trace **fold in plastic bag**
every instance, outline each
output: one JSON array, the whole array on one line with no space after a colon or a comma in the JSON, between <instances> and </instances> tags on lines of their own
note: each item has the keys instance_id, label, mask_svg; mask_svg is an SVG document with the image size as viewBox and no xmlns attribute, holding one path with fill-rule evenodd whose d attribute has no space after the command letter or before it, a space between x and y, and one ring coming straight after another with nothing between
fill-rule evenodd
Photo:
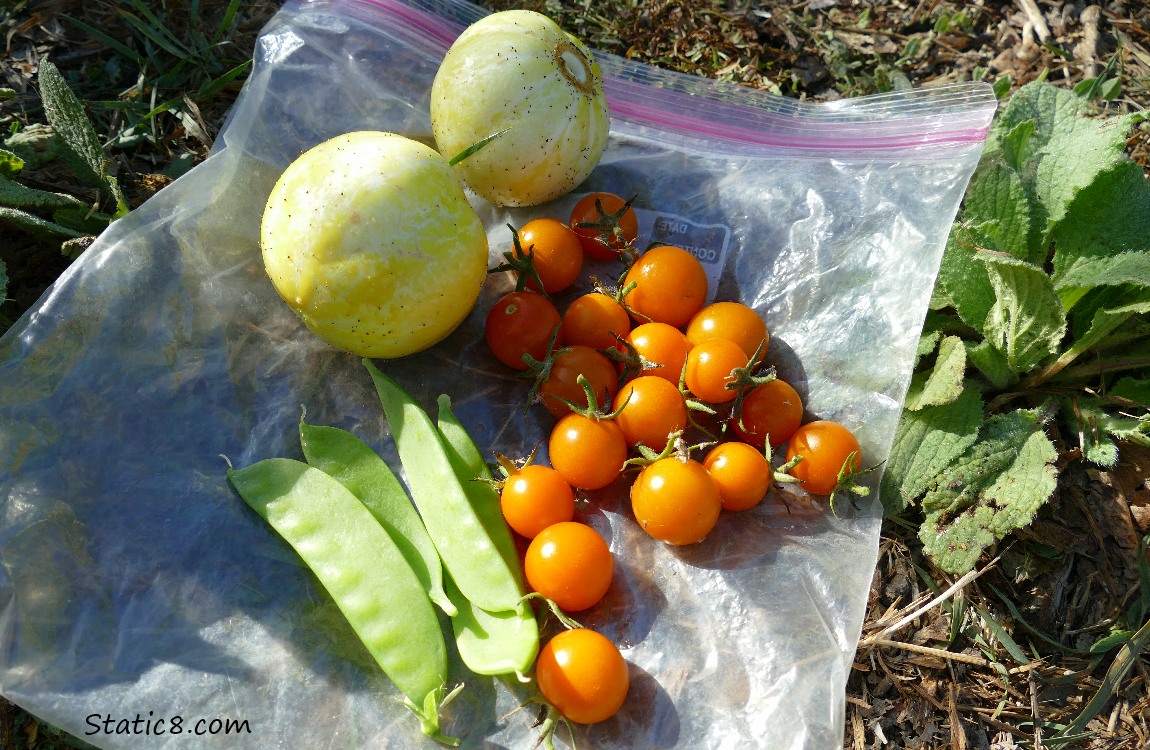
<instances>
[{"instance_id":1,"label":"fold in plastic bag","mask_svg":"<svg viewBox=\"0 0 1150 750\"><path fill-rule=\"evenodd\" d=\"M461 1L323 0L285 5L260 38L255 65L211 158L109 229L0 341L0 629L0 688L8 699L100 747L431 747L336 609L293 553L229 488L222 453L239 467L270 456L299 456L297 427L302 405L310 422L349 428L399 467L368 376L356 358L324 346L284 307L263 271L257 241L262 204L279 173L304 149L338 133L373 128L429 139L428 90L451 38L482 11ZM869 466L887 457L945 238L978 155L996 102L986 86L971 84L810 105L600 55L613 116L610 149L581 192L601 188L637 198L647 238L691 245L709 262L717 298L742 300L762 313L773 334L769 358L806 399L808 416L841 420L857 432ZM578 746L601 748L834 748L843 742L844 694L876 558L881 510L875 496L839 519L808 504L767 501L748 513L726 513L707 541L683 549L660 545L636 528L622 485L595 494L580 514L609 540L617 564L608 598L583 619L620 645L633 673L631 696L616 718L577 730ZM539 408L523 413L524 383L499 367L483 345L483 317L507 284L492 277L473 315L447 341L420 355L379 365L430 407L443 391L483 447L523 456L546 434L550 418ZM467 687L445 711L443 728L471 747L530 748L537 735L524 687L468 674L455 659L451 677ZM493 265L510 240L506 225L539 215L563 216L571 200L509 213L475 201L489 229Z\"/></svg>"}]
</instances>

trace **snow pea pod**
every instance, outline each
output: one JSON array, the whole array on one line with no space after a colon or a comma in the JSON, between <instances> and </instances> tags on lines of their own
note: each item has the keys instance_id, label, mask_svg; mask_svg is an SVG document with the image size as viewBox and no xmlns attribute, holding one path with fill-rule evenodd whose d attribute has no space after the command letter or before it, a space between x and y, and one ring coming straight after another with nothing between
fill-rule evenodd
<instances>
[{"instance_id":1,"label":"snow pea pod","mask_svg":"<svg viewBox=\"0 0 1150 750\"><path fill-rule=\"evenodd\" d=\"M318 469L292 459L273 457L239 470L229 469L227 476L245 502L271 525L296 551L320 581L379 665L405 697L404 703L418 716L424 733L446 744L459 744L439 731L438 709L444 696L447 676L446 647L436 613L422 585L385 530L355 496L341 484Z\"/></svg>"},{"instance_id":2,"label":"snow pea pod","mask_svg":"<svg viewBox=\"0 0 1150 750\"><path fill-rule=\"evenodd\" d=\"M522 593L517 577L494 543L472 505L464 484L457 475L444 439L428 415L409 394L375 367L367 358L362 361L372 377L401 460L412 497L447 571L465 597L478 607L493 612L513 610L522 605Z\"/></svg>"},{"instance_id":3,"label":"snow pea pod","mask_svg":"<svg viewBox=\"0 0 1150 750\"><path fill-rule=\"evenodd\" d=\"M501 675L514 673L518 679L525 682L539 650L539 628L532 609L525 601L514 611L492 613L475 606L461 594L448 575L444 586L459 612L451 618L456 644L463 662L471 671L485 675ZM503 516L498 493L491 482L492 475L477 445L452 410L450 397L442 393L438 398L438 428L444 439L457 474L463 482L474 509L497 547L522 585L522 574L513 537Z\"/></svg>"},{"instance_id":4,"label":"snow pea pod","mask_svg":"<svg viewBox=\"0 0 1150 750\"><path fill-rule=\"evenodd\" d=\"M451 620L457 647L463 663L473 672L483 675L502 675L514 673L520 681L528 682L527 674L533 665L539 650L539 631L537 621L530 606L523 606L516 610L492 613L475 606L461 594L448 575L444 587L459 611Z\"/></svg>"},{"instance_id":5,"label":"snow pea pod","mask_svg":"<svg viewBox=\"0 0 1150 750\"><path fill-rule=\"evenodd\" d=\"M438 398L438 428L448 448L449 457L476 513L495 545L522 587L523 577L514 538L502 512L499 494L492 482L493 477L477 445L452 410L450 397L442 393Z\"/></svg>"},{"instance_id":6,"label":"snow pea pod","mask_svg":"<svg viewBox=\"0 0 1150 750\"><path fill-rule=\"evenodd\" d=\"M421 519L402 484L385 462L372 448L350 432L334 427L310 425L300 420L301 445L307 462L336 479L357 497L389 534L423 585L432 601L450 616L456 614L456 608L444 592L442 563Z\"/></svg>"}]
</instances>

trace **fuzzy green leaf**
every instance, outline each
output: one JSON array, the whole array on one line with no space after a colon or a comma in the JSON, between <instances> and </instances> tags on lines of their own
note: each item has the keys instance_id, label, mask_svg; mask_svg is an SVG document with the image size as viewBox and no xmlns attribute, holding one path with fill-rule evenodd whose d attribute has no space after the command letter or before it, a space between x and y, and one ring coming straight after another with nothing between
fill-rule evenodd
<instances>
[{"instance_id":1,"label":"fuzzy green leaf","mask_svg":"<svg viewBox=\"0 0 1150 750\"><path fill-rule=\"evenodd\" d=\"M975 255L976 259L985 265L996 299L988 314L983 328L986 338L1004 354L1008 367L1015 373L1028 372L1045 359L1057 352L1066 329L1066 316L1050 279L1041 268L1006 255L982 251Z\"/></svg>"},{"instance_id":2,"label":"fuzzy green leaf","mask_svg":"<svg viewBox=\"0 0 1150 750\"><path fill-rule=\"evenodd\" d=\"M1081 398L1064 402L1063 412L1070 427L1070 434L1075 436L1085 458L1103 468L1112 468L1117 462L1119 455L1118 441L1138 440L1150 433L1150 422L1145 418L1110 413L1107 409L1108 404L1102 398Z\"/></svg>"},{"instance_id":3,"label":"fuzzy green leaf","mask_svg":"<svg viewBox=\"0 0 1150 750\"><path fill-rule=\"evenodd\" d=\"M1068 208L1079 192L1093 183L1098 176L1128 158L1125 153L1127 133L1135 120L1130 116L1099 120L1082 117L1068 118L1056 124L1057 129L1040 155L1035 176L1036 191L1047 213L1047 233L1066 216Z\"/></svg>"},{"instance_id":4,"label":"fuzzy green leaf","mask_svg":"<svg viewBox=\"0 0 1150 750\"><path fill-rule=\"evenodd\" d=\"M59 137L51 126L40 123L33 123L2 139L0 147L16 155L23 163L23 169L36 170L57 159L62 151Z\"/></svg>"},{"instance_id":5,"label":"fuzzy green leaf","mask_svg":"<svg viewBox=\"0 0 1150 750\"><path fill-rule=\"evenodd\" d=\"M1056 287L1066 309L1072 309L1089 290L1102 286L1133 285L1150 287L1150 251L1129 251L1110 256L1082 257L1075 261L1073 267L1064 273L1056 282Z\"/></svg>"},{"instance_id":6,"label":"fuzzy green leaf","mask_svg":"<svg viewBox=\"0 0 1150 750\"><path fill-rule=\"evenodd\" d=\"M50 212L66 208L85 210L89 208L84 202L70 195L34 189L24 185L0 174L0 206L26 209L31 211Z\"/></svg>"},{"instance_id":7,"label":"fuzzy green leaf","mask_svg":"<svg viewBox=\"0 0 1150 750\"><path fill-rule=\"evenodd\" d=\"M992 127L990 141L998 147L1011 140L1023 146L1017 158L1019 164L1023 163L1043 148L1053 137L1060 121L1073 119L1085 109L1087 102L1072 92L1045 82L1037 81L1020 87L998 114ZM1020 126L1029 131L1024 139L1018 137Z\"/></svg>"},{"instance_id":8,"label":"fuzzy green leaf","mask_svg":"<svg viewBox=\"0 0 1150 750\"><path fill-rule=\"evenodd\" d=\"M925 551L941 569L957 574L971 570L984 550L1013 530L1029 525L1040 507L1050 498L1056 486L1055 461L1058 455L1035 412L1020 410L992 416L987 422L983 432L967 451L944 472L923 499L926 518L920 532Z\"/></svg>"},{"instance_id":9,"label":"fuzzy green leaf","mask_svg":"<svg viewBox=\"0 0 1150 750\"><path fill-rule=\"evenodd\" d=\"M1037 253L1031 249L1032 204L1019 173L1007 165L999 163L990 165L980 170L971 183L964 199L963 221L982 226L984 232L992 238L996 249L1006 252L1018 258L1035 262Z\"/></svg>"},{"instance_id":10,"label":"fuzzy green leaf","mask_svg":"<svg viewBox=\"0 0 1150 750\"><path fill-rule=\"evenodd\" d=\"M925 331L920 337L916 352L915 363L916 368L919 361L933 352L937 346L941 335L939 331Z\"/></svg>"},{"instance_id":11,"label":"fuzzy green leaf","mask_svg":"<svg viewBox=\"0 0 1150 750\"><path fill-rule=\"evenodd\" d=\"M1098 285L1132 283L1150 286L1150 187L1140 166L1131 162L1125 162L1097 176L1095 182L1081 191L1070 206L1065 219L1054 230L1055 251L1053 260L1055 285L1064 299L1072 303L1088 290Z\"/></svg>"},{"instance_id":12,"label":"fuzzy green leaf","mask_svg":"<svg viewBox=\"0 0 1150 750\"><path fill-rule=\"evenodd\" d=\"M1063 410L1067 417L1071 435L1075 435L1084 458L1094 464L1102 468L1112 468L1118 461L1118 448L1112 436L1099 423L1108 416L1095 401L1088 405L1080 402L1065 404Z\"/></svg>"},{"instance_id":13,"label":"fuzzy green leaf","mask_svg":"<svg viewBox=\"0 0 1150 750\"><path fill-rule=\"evenodd\" d=\"M1150 288L1128 287L1108 287L1090 295L1088 303L1084 302L1075 314L1074 341L1057 359L1032 376L1032 384L1041 383L1055 376L1084 354L1095 348L1129 344L1131 332L1118 330L1134 316L1150 312ZM1084 325L1082 319L1087 312L1090 316L1088 324ZM1109 339L1113 333L1119 340Z\"/></svg>"},{"instance_id":14,"label":"fuzzy green leaf","mask_svg":"<svg viewBox=\"0 0 1150 750\"><path fill-rule=\"evenodd\" d=\"M0 206L0 223L6 223L39 239L51 242L61 241L82 236L83 233L42 218L22 209Z\"/></svg>"},{"instance_id":15,"label":"fuzzy green leaf","mask_svg":"<svg viewBox=\"0 0 1150 750\"><path fill-rule=\"evenodd\" d=\"M905 401L905 408L915 411L931 406L936 406L949 403L955 400L963 390L963 380L966 364L966 351L962 340L955 336L945 336L938 345L938 353L934 367L930 372L916 373Z\"/></svg>"},{"instance_id":16,"label":"fuzzy green leaf","mask_svg":"<svg viewBox=\"0 0 1150 750\"><path fill-rule=\"evenodd\" d=\"M968 384L954 401L943 405L924 408L916 412L904 411L897 429L890 455L885 466L880 496L887 513L899 513L923 494L939 474L972 445L977 437L984 418L982 397L975 386Z\"/></svg>"},{"instance_id":17,"label":"fuzzy green leaf","mask_svg":"<svg viewBox=\"0 0 1150 750\"><path fill-rule=\"evenodd\" d=\"M1129 400L1150 408L1150 379L1127 377L1118 381L1109 391L1110 396Z\"/></svg>"},{"instance_id":18,"label":"fuzzy green leaf","mask_svg":"<svg viewBox=\"0 0 1150 750\"><path fill-rule=\"evenodd\" d=\"M980 332L995 301L995 291L989 280L985 265L975 260L976 253L987 244L987 239L977 228L967 224L956 223L953 227L947 241L938 276L937 285L963 322Z\"/></svg>"},{"instance_id":19,"label":"fuzzy green leaf","mask_svg":"<svg viewBox=\"0 0 1150 750\"><path fill-rule=\"evenodd\" d=\"M967 344L967 359L995 389L1004 389L1018 382L1019 378L1010 368L1003 353L984 339L976 344L972 343Z\"/></svg>"},{"instance_id":20,"label":"fuzzy green leaf","mask_svg":"<svg viewBox=\"0 0 1150 750\"><path fill-rule=\"evenodd\" d=\"M25 163L23 159L11 151L4 149L0 149L0 177L8 178L12 177L19 172L23 168Z\"/></svg>"},{"instance_id":21,"label":"fuzzy green leaf","mask_svg":"<svg viewBox=\"0 0 1150 750\"><path fill-rule=\"evenodd\" d=\"M39 77L41 92L46 115L55 132L60 136L67 153L69 165L76 176L91 187L103 188L105 169L103 149L81 103L75 96L54 64L45 60L40 66Z\"/></svg>"},{"instance_id":22,"label":"fuzzy green leaf","mask_svg":"<svg viewBox=\"0 0 1150 750\"><path fill-rule=\"evenodd\" d=\"M1040 238L1048 237L1051 229L1061 221L1079 191L1092 184L1098 175L1125 159L1126 136L1131 126L1142 117L1138 114L1102 119L1094 119L1082 116L1088 101L1070 90L1042 81L1025 85L1015 93L996 119L989 139L992 145L985 158L1001 157L1019 166L1019 170L1030 183L1044 216L1044 226L1035 226Z\"/></svg>"},{"instance_id":23,"label":"fuzzy green leaf","mask_svg":"<svg viewBox=\"0 0 1150 750\"><path fill-rule=\"evenodd\" d=\"M83 233L87 235L98 235L111 223L112 217L104 213L93 212L89 209L65 208L52 213L51 219L59 224Z\"/></svg>"},{"instance_id":24,"label":"fuzzy green leaf","mask_svg":"<svg viewBox=\"0 0 1150 750\"><path fill-rule=\"evenodd\" d=\"M1022 172L1025 161L1025 154L1028 143L1035 130L1035 122L1031 120L1026 120L1016 124L1007 132L1001 135L1001 146L1002 156L1006 163L1017 172Z\"/></svg>"},{"instance_id":25,"label":"fuzzy green leaf","mask_svg":"<svg viewBox=\"0 0 1150 750\"><path fill-rule=\"evenodd\" d=\"M129 209L115 178L107 172L103 149L82 105L71 90L54 64L46 60L39 66L39 77L42 100L48 121L61 138L65 157L77 178L109 195L115 201L117 217Z\"/></svg>"},{"instance_id":26,"label":"fuzzy green leaf","mask_svg":"<svg viewBox=\"0 0 1150 750\"><path fill-rule=\"evenodd\" d=\"M1079 355L1102 343L1107 336L1133 316L1150 312L1150 289L1139 289L1133 288L1116 304L1097 310L1091 319L1090 325L1084 334L1073 342L1068 352L1073 352Z\"/></svg>"}]
</instances>

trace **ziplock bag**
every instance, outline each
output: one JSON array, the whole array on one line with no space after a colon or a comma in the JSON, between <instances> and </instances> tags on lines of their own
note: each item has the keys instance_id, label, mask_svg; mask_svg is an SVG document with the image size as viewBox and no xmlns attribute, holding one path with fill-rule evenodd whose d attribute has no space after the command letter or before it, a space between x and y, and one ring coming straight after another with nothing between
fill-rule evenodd
<instances>
[{"instance_id":1,"label":"ziplock bag","mask_svg":"<svg viewBox=\"0 0 1150 750\"><path fill-rule=\"evenodd\" d=\"M325 347L281 303L262 268L257 238L263 204L277 176L302 150L342 132L374 128L429 139L428 92L439 62L453 38L483 11L457 0L320 0L289 3L270 21L259 42L254 67L210 158L106 231L0 342L0 629L0 688L7 698L95 746L124 748L433 747L300 559L236 496L226 481L224 454L238 467L272 456L297 456L301 406L310 423L343 426L374 446L400 470L369 376L356 357ZM580 193L599 188L637 198L648 240L689 246L709 265L715 298L742 300L762 314L773 334L768 358L805 399L808 417L837 419L857 432L867 466L888 456L944 242L996 107L988 85L954 85L815 105L670 72L600 54L613 118L609 149ZM744 513L725 513L708 540L678 549L648 539L631 517L623 484L594 494L579 513L609 541L617 565L611 591L583 620L619 644L632 672L631 694L616 718L574 732L583 748L833 748L842 746L845 690L876 560L881 514L874 471L871 498L835 517L817 504L769 500ZM495 363L483 344L483 318L509 282L492 276L471 317L445 341L420 355L378 364L430 408L439 392L451 395L457 414L485 449L522 457L543 438L551 422L541 407L523 410L525 384ZM442 727L468 747L528 748L537 738L535 705L515 710L529 694L519 685L470 674L453 658L451 678L467 687L444 711ZM574 197L548 205L507 211L474 201L489 230L493 266L511 239L506 224L566 211Z\"/></svg>"}]
</instances>

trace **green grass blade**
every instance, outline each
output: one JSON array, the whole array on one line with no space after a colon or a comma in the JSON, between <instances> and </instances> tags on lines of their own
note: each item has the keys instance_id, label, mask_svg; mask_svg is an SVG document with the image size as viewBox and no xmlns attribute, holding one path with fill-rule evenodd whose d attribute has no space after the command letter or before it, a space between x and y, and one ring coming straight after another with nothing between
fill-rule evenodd
<instances>
[{"instance_id":1,"label":"green grass blade","mask_svg":"<svg viewBox=\"0 0 1150 750\"><path fill-rule=\"evenodd\" d=\"M62 17L93 38L98 40L123 57L142 67L145 59L137 52L100 30L68 15Z\"/></svg>"},{"instance_id":2,"label":"green grass blade","mask_svg":"<svg viewBox=\"0 0 1150 750\"><path fill-rule=\"evenodd\" d=\"M128 11L120 9L119 13L122 19L144 37L161 49L181 60L190 56L191 52L177 42L167 38L162 27L158 30Z\"/></svg>"},{"instance_id":3,"label":"green grass blade","mask_svg":"<svg viewBox=\"0 0 1150 750\"><path fill-rule=\"evenodd\" d=\"M486 137L466 148L449 161L450 166L456 165L480 150L492 141L506 133L511 128L505 128Z\"/></svg>"},{"instance_id":4,"label":"green grass blade","mask_svg":"<svg viewBox=\"0 0 1150 750\"><path fill-rule=\"evenodd\" d=\"M1050 748L1061 748L1072 742L1074 737L1084 731L1089 722L1100 713L1114 695L1122 681L1138 659L1142 651L1150 642L1150 621L1147 621L1128 642L1122 646L1106 673L1098 690L1066 728L1056 736L1045 741Z\"/></svg>"},{"instance_id":5,"label":"green grass blade","mask_svg":"<svg viewBox=\"0 0 1150 750\"><path fill-rule=\"evenodd\" d=\"M1068 646L1045 634L1029 623L1022 615L1015 604L1002 592L992 584L988 584L989 587L1007 607L1013 619L1032 635L1052 646L1064 652L1086 655L1089 651Z\"/></svg>"},{"instance_id":6,"label":"green grass blade","mask_svg":"<svg viewBox=\"0 0 1150 750\"><path fill-rule=\"evenodd\" d=\"M1030 659L1000 623L986 610L975 604L974 608L978 613L989 630L1015 661L1023 665L1030 664Z\"/></svg>"},{"instance_id":7,"label":"green grass blade","mask_svg":"<svg viewBox=\"0 0 1150 750\"><path fill-rule=\"evenodd\" d=\"M167 42L169 46L179 51L180 55L184 57L191 55L191 50L184 44L182 40L169 30L168 23L156 16L147 3L142 0L132 0L132 4L143 18L146 26L151 32Z\"/></svg>"},{"instance_id":8,"label":"green grass blade","mask_svg":"<svg viewBox=\"0 0 1150 750\"><path fill-rule=\"evenodd\" d=\"M195 98L197 101L210 97L229 83L242 76L251 67L252 61L250 59L243 62L221 75L205 84L197 93Z\"/></svg>"},{"instance_id":9,"label":"green grass blade","mask_svg":"<svg viewBox=\"0 0 1150 750\"><path fill-rule=\"evenodd\" d=\"M213 45L219 43L229 32L234 22L236 15L241 4L240 0L231 0L225 14L212 38Z\"/></svg>"}]
</instances>

